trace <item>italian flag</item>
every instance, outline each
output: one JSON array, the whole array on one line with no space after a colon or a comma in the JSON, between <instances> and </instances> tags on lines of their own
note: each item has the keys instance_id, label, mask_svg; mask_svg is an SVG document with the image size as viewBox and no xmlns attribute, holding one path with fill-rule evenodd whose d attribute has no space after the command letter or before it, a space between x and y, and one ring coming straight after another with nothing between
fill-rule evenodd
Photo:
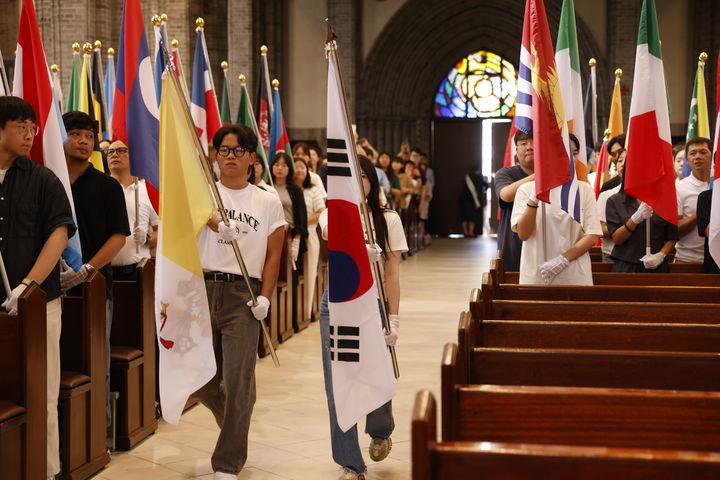
<instances>
[{"instance_id":1,"label":"italian flag","mask_svg":"<svg viewBox=\"0 0 720 480\"><path fill-rule=\"evenodd\" d=\"M568 128L568 132L573 134L579 139L579 160L576 164L577 178L582 181L587 181L587 157L584 115L582 92L582 86L573 0L563 0L557 40L555 57L560 83L561 92Z\"/></svg>"},{"instance_id":2,"label":"italian flag","mask_svg":"<svg viewBox=\"0 0 720 480\"><path fill-rule=\"evenodd\" d=\"M644 0L640 19L628 130L627 147L628 151L625 170L624 191L634 197L649 204L658 215L677 226L678 219L675 186L675 176L673 168L670 125L664 72L656 12L654 0Z\"/></svg>"}]
</instances>

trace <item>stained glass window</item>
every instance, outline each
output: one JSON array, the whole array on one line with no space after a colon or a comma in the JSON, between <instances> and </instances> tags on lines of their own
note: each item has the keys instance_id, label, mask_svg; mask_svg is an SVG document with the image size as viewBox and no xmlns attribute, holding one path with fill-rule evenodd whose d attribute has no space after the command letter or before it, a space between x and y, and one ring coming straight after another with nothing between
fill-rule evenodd
<instances>
[{"instance_id":1,"label":"stained glass window","mask_svg":"<svg viewBox=\"0 0 720 480\"><path fill-rule=\"evenodd\" d=\"M481 50L461 59L442 81L435 97L434 114L439 117L481 118L510 116L514 115L517 90L516 70L512 64L494 53Z\"/></svg>"}]
</instances>

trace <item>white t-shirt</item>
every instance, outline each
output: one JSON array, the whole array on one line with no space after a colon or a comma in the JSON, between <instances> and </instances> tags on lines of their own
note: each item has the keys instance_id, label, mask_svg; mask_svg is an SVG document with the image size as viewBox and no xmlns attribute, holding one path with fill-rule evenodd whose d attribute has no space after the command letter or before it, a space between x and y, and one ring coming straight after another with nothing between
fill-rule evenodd
<instances>
[{"instance_id":1,"label":"white t-shirt","mask_svg":"<svg viewBox=\"0 0 720 480\"><path fill-rule=\"evenodd\" d=\"M585 234L603 235L597 214L597 209L593 191L587 182L578 182L583 222L581 226L573 218L554 204L544 204L547 215L545 231L547 259L543 243L543 205L539 206L536 216L536 230L528 240L522 243L519 284L544 284L538 267L546 261L566 252ZM587 251L579 258L571 262L568 267L555 277L552 284L583 285L592 285L591 259ZM535 196L535 182L527 182L518 188L514 202L511 220L512 231L517 231L518 221L527 207L528 201Z\"/></svg>"},{"instance_id":2,"label":"white t-shirt","mask_svg":"<svg viewBox=\"0 0 720 480\"><path fill-rule=\"evenodd\" d=\"M322 190L313 184L310 188L303 188L303 193L306 205L306 208L308 217L312 216L325 207L324 199L326 196ZM308 224L308 229L313 231L318 222L312 224Z\"/></svg>"},{"instance_id":3,"label":"white t-shirt","mask_svg":"<svg viewBox=\"0 0 720 480\"><path fill-rule=\"evenodd\" d=\"M261 276L265 261L267 248L267 238L278 228L286 225L281 203L277 196L252 185L239 190L229 189L217 181L218 188L228 216L237 222L241 232L237 242L250 277L262 280ZM198 243L203 270L209 272L218 272L231 273L240 275L241 271L233 251L232 245L222 240L216 232L205 226L199 236Z\"/></svg>"},{"instance_id":4,"label":"white t-shirt","mask_svg":"<svg viewBox=\"0 0 720 480\"><path fill-rule=\"evenodd\" d=\"M385 250L394 252L403 253L408 251L408 247L402 223L399 214L393 210L385 209L384 214L388 230L388 236ZM321 228L323 238L327 240L328 226L328 208L321 213L318 223Z\"/></svg>"},{"instance_id":5,"label":"white t-shirt","mask_svg":"<svg viewBox=\"0 0 720 480\"><path fill-rule=\"evenodd\" d=\"M147 191L145 180L138 181L138 205L139 209L138 222L138 226L143 227L148 233L152 232L153 228L158 225L158 217L150 201ZM136 249L136 242L132 234L127 236L124 246L111 262L111 266L118 266L129 265L137 263L142 259L151 257L150 249L145 245L139 245L139 249ZM135 207L135 183L131 183L128 187L123 187L124 195L128 217L128 222L131 233L135 227L136 212Z\"/></svg>"},{"instance_id":6,"label":"white t-shirt","mask_svg":"<svg viewBox=\"0 0 720 480\"><path fill-rule=\"evenodd\" d=\"M679 217L688 217L696 214L697 208L697 199L700 193L709 189L709 183L701 181L692 174L687 177L677 182L676 183L677 200ZM704 258L704 239L699 236L697 229L695 227L679 239L675 246L676 250L676 261L685 262L703 262Z\"/></svg>"},{"instance_id":7,"label":"white t-shirt","mask_svg":"<svg viewBox=\"0 0 720 480\"><path fill-rule=\"evenodd\" d=\"M611 189L601 192L597 200L597 211L600 222L606 222L606 206L609 197L620 191L621 185L618 185ZM602 237L601 242L601 250L603 254L610 255L615 244L611 238Z\"/></svg>"}]
</instances>

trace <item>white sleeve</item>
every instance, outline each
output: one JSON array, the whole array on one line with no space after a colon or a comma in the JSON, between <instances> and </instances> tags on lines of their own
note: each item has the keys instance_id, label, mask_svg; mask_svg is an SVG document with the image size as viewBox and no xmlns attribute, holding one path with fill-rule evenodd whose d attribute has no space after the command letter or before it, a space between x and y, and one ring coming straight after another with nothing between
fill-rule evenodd
<instances>
[{"instance_id":1,"label":"white sleeve","mask_svg":"<svg viewBox=\"0 0 720 480\"><path fill-rule=\"evenodd\" d=\"M401 219L399 215L394 211L390 210L386 210L384 216L387 225L388 233L388 241L386 246L386 250L389 251L402 253L408 251L408 247Z\"/></svg>"},{"instance_id":2,"label":"white sleeve","mask_svg":"<svg viewBox=\"0 0 720 480\"><path fill-rule=\"evenodd\" d=\"M287 223L285 219L283 207L278 197L268 193L268 221L269 227L267 233L268 236L274 232L277 228L285 226Z\"/></svg>"},{"instance_id":3,"label":"white sleeve","mask_svg":"<svg viewBox=\"0 0 720 480\"><path fill-rule=\"evenodd\" d=\"M683 219L685 215L684 210L684 183L681 181L676 183L676 193L677 197L678 217Z\"/></svg>"},{"instance_id":4,"label":"white sleeve","mask_svg":"<svg viewBox=\"0 0 720 480\"><path fill-rule=\"evenodd\" d=\"M318 223L321 229L322 238L326 240L328 239L328 209L325 209L321 214L319 218Z\"/></svg>"},{"instance_id":5,"label":"white sleeve","mask_svg":"<svg viewBox=\"0 0 720 480\"><path fill-rule=\"evenodd\" d=\"M313 214L325 208L325 204L324 199L325 197L322 192L319 188L313 188L313 202L312 206L313 210L312 212Z\"/></svg>"},{"instance_id":6,"label":"white sleeve","mask_svg":"<svg viewBox=\"0 0 720 480\"><path fill-rule=\"evenodd\" d=\"M527 182L519 187L516 192L511 217L511 221L510 223L512 231L517 231L516 228L518 222L527 207L528 202L534 194L535 188L535 182Z\"/></svg>"},{"instance_id":7,"label":"white sleeve","mask_svg":"<svg viewBox=\"0 0 720 480\"><path fill-rule=\"evenodd\" d=\"M614 192L608 191L604 191L606 192L601 192L597 200L597 212L599 220L606 223L606 209L607 201L609 197Z\"/></svg>"},{"instance_id":8,"label":"white sleeve","mask_svg":"<svg viewBox=\"0 0 720 480\"><path fill-rule=\"evenodd\" d=\"M582 225L584 234L598 235L601 236L603 235L599 217L598 218L597 204L595 200L593 192L588 183L579 182L579 186L581 195L582 209Z\"/></svg>"},{"instance_id":9,"label":"white sleeve","mask_svg":"<svg viewBox=\"0 0 720 480\"><path fill-rule=\"evenodd\" d=\"M309 172L309 173L311 177L311 183L317 187L321 193L322 198L324 199L328 196L321 178L319 175L313 172Z\"/></svg>"}]
</instances>

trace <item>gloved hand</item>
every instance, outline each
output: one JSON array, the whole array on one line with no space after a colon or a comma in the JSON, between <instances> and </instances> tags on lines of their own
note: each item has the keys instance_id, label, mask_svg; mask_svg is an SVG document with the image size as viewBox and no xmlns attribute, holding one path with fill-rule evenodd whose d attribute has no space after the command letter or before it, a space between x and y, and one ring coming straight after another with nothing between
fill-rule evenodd
<instances>
[{"instance_id":1,"label":"gloved hand","mask_svg":"<svg viewBox=\"0 0 720 480\"><path fill-rule=\"evenodd\" d=\"M556 276L569 266L570 262L565 256L561 254L554 258L543 263L539 268L539 270L545 284L550 284Z\"/></svg>"},{"instance_id":2,"label":"gloved hand","mask_svg":"<svg viewBox=\"0 0 720 480\"><path fill-rule=\"evenodd\" d=\"M270 304L269 299L264 296L257 296L257 305L253 306L252 300L248 301L247 304L250 308L255 318L260 321L264 320L267 316Z\"/></svg>"},{"instance_id":3,"label":"gloved hand","mask_svg":"<svg viewBox=\"0 0 720 480\"><path fill-rule=\"evenodd\" d=\"M24 291L27 287L27 284L21 283L12 290L9 297L3 302L1 306L11 315L17 315L18 311L18 298Z\"/></svg>"},{"instance_id":4,"label":"gloved hand","mask_svg":"<svg viewBox=\"0 0 720 480\"><path fill-rule=\"evenodd\" d=\"M366 248L369 258L371 262L379 262L382 257L382 250L377 243L370 245L366 243Z\"/></svg>"},{"instance_id":5,"label":"gloved hand","mask_svg":"<svg viewBox=\"0 0 720 480\"><path fill-rule=\"evenodd\" d=\"M240 234L240 231L236 221L229 219L227 224L224 222L220 222L218 225L218 233L221 239L226 242L230 243L234 240L237 240Z\"/></svg>"},{"instance_id":6,"label":"gloved hand","mask_svg":"<svg viewBox=\"0 0 720 480\"><path fill-rule=\"evenodd\" d=\"M631 219L634 223L639 224L643 221L651 217L653 213L652 209L649 205L644 202L642 202L639 207L637 211L631 216Z\"/></svg>"},{"instance_id":7,"label":"gloved hand","mask_svg":"<svg viewBox=\"0 0 720 480\"><path fill-rule=\"evenodd\" d=\"M61 286L61 290L64 292L78 285L83 282L90 272L90 271L85 263L78 271L74 271L64 260L61 260L62 270L60 274Z\"/></svg>"},{"instance_id":8,"label":"gloved hand","mask_svg":"<svg viewBox=\"0 0 720 480\"><path fill-rule=\"evenodd\" d=\"M663 252L656 252L658 253L644 255L640 260L642 261L645 268L648 269L655 269L659 267L663 262L666 256Z\"/></svg>"},{"instance_id":9,"label":"gloved hand","mask_svg":"<svg viewBox=\"0 0 720 480\"><path fill-rule=\"evenodd\" d=\"M391 314L389 317L390 329L390 333L385 334L385 341L388 346L395 346L399 336L399 330L400 316Z\"/></svg>"},{"instance_id":10,"label":"gloved hand","mask_svg":"<svg viewBox=\"0 0 720 480\"><path fill-rule=\"evenodd\" d=\"M300 246L300 238L293 238L291 241L290 249L291 257L293 262L297 262Z\"/></svg>"},{"instance_id":11,"label":"gloved hand","mask_svg":"<svg viewBox=\"0 0 720 480\"><path fill-rule=\"evenodd\" d=\"M146 229L139 225L133 229L133 238L135 242L139 245L145 245L148 240L148 233Z\"/></svg>"}]
</instances>

